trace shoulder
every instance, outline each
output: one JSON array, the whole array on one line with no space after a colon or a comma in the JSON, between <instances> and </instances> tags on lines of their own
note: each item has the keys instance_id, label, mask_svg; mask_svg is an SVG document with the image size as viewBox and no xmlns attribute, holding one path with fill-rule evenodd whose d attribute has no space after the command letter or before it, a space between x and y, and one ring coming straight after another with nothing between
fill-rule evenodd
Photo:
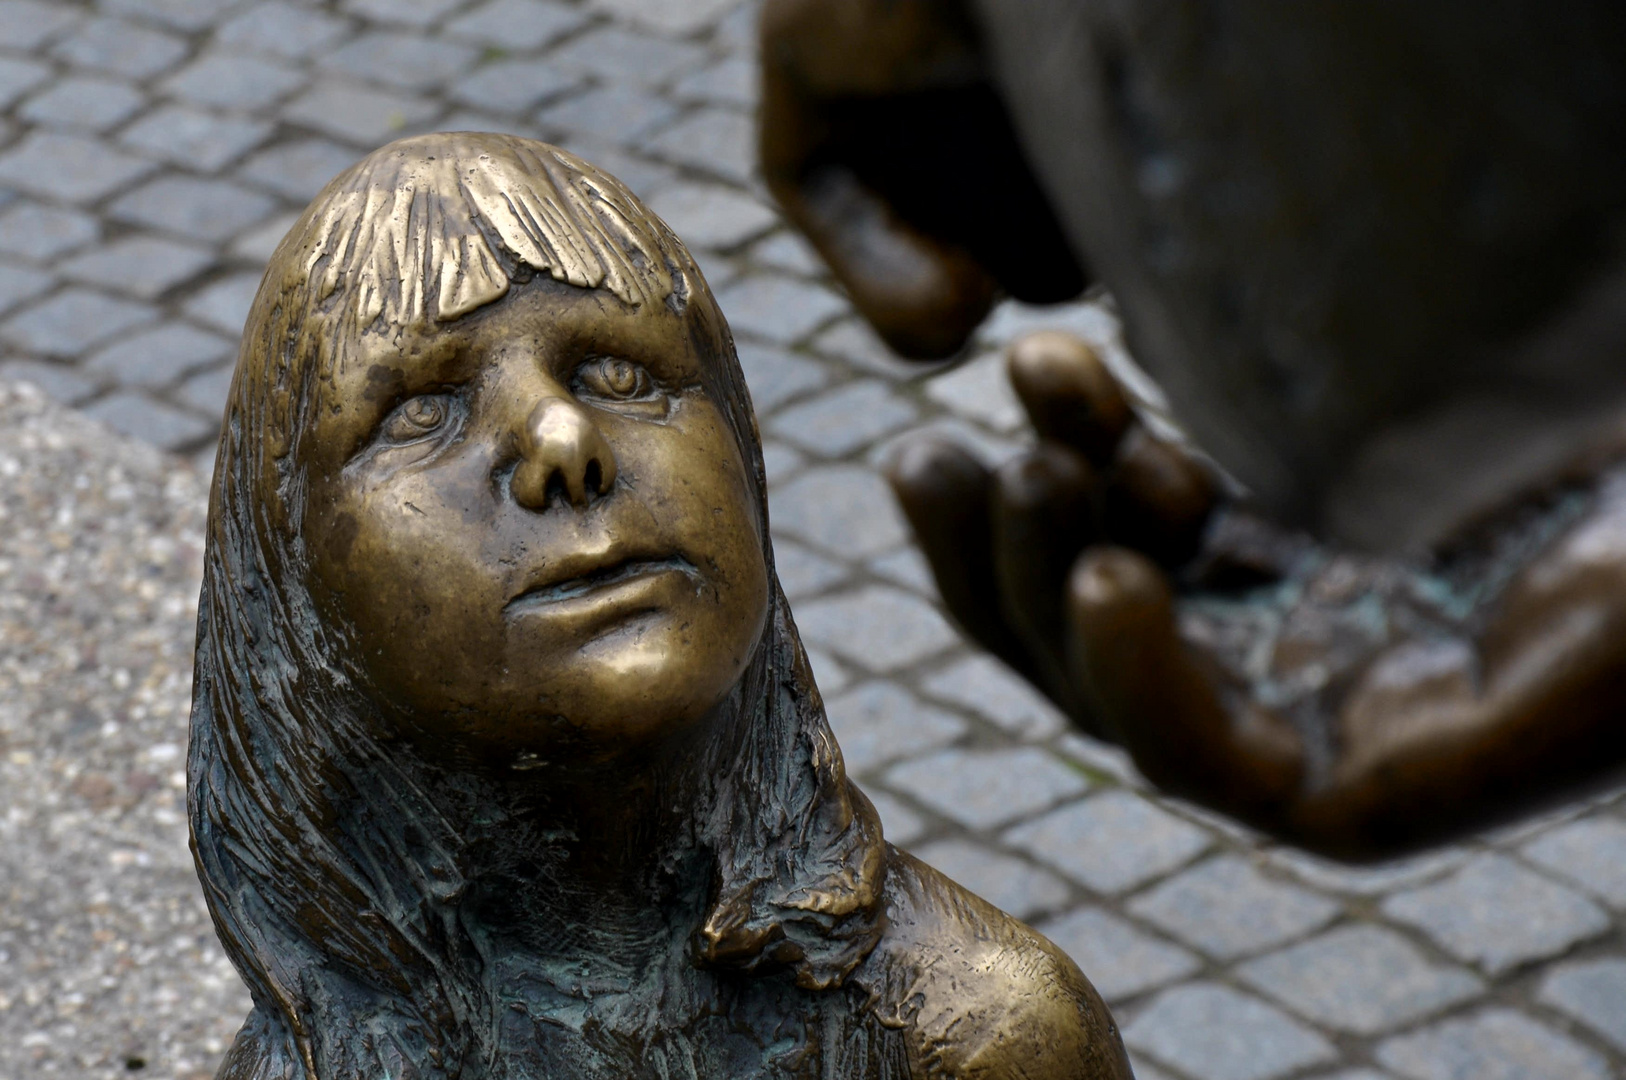
<instances>
[{"instance_id":1,"label":"shoulder","mask_svg":"<svg viewBox=\"0 0 1626 1080\"><path fill-rule=\"evenodd\" d=\"M882 1024L905 1030L913 1074L921 1080L1004 1080L1131 1080L1132 1075L1115 1025L1105 1005L1071 959L1036 932L905 853L891 849L886 891L888 927L879 945L853 978L868 991Z\"/></svg>"}]
</instances>

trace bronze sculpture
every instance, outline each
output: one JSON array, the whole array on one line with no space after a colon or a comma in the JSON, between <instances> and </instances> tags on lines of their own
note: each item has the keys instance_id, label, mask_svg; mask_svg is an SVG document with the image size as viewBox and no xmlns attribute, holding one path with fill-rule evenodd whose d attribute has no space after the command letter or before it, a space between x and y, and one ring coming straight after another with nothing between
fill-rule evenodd
<instances>
[{"instance_id":1,"label":"bronze sculpture","mask_svg":"<svg viewBox=\"0 0 1626 1080\"><path fill-rule=\"evenodd\" d=\"M1066 243L1115 294L1134 353L1166 387L1179 419L1239 486L1190 449L1149 438L1086 349L1054 338L1016 346L1011 375L1044 443L995 476L952 446L917 445L892 475L950 606L965 626L1094 731L1125 743L1154 782L1297 843L1346 858L1395 854L1615 779L1626 762L1626 545L1613 528L1626 401L1626 288L1618 226L1626 209L1626 9L1606 2L1384 5L1032 0L772 0L764 13L762 152L767 181L882 333L901 351L946 356L966 339L1011 262L978 255L979 218L1012 214L999 199L942 210L960 171L1020 176L1030 160ZM902 110L940 139L901 163L866 126ZM1023 155L965 160L958 125L1008 124ZM971 86L995 96L1004 112L955 112ZM863 213L820 212L821 197L842 188ZM864 265L897 266L904 281L877 288ZM1036 265L1057 239L1030 234Z\"/></svg>"},{"instance_id":2,"label":"bronze sculpture","mask_svg":"<svg viewBox=\"0 0 1626 1080\"><path fill-rule=\"evenodd\" d=\"M475 1077L1130 1077L1109 1013L1072 963L1044 939L885 843L873 807L848 781L772 566L760 445L726 322L684 246L619 183L561 150L515 137L460 133L405 139L373 153L319 194L274 255L248 321L213 480L188 776L194 852L217 929L256 1004L218 1074L225 1080Z\"/></svg>"}]
</instances>

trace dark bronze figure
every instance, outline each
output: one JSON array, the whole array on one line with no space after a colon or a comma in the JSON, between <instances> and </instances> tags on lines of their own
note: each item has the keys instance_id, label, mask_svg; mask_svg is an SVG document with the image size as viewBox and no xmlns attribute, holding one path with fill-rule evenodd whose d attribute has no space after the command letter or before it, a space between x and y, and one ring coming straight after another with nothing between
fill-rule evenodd
<instances>
[{"instance_id":1,"label":"dark bronze figure","mask_svg":"<svg viewBox=\"0 0 1626 1080\"><path fill-rule=\"evenodd\" d=\"M771 186L893 346L920 356L951 353L977 322L939 281L975 281L991 296L1010 263L978 254L977 231L1010 212L1000 200L942 212L943 190L963 171L1038 177L1060 228L1032 238L1035 266L1049 261L1059 233L1117 300L1133 352L1166 387L1178 417L1211 459L1149 437L1087 349L1051 337L1016 347L1011 374L1044 443L995 476L952 446L920 445L896 464L893 477L950 606L970 632L1035 680L1086 727L1124 743L1155 782L1298 843L1350 858L1386 854L1443 838L1620 776L1626 742L1626 551L1616 479L1626 436L1626 8L1604 0L1389 5L1176 0L771 0L764 18L763 162ZM868 125L906 108L925 132L1004 123L1025 155L966 157L949 137L898 162ZM843 177L858 213L819 212L831 176ZM978 86L1004 109L942 115ZM874 287L863 265L898 265L908 286Z\"/></svg>"},{"instance_id":2,"label":"dark bronze figure","mask_svg":"<svg viewBox=\"0 0 1626 1080\"><path fill-rule=\"evenodd\" d=\"M224 1080L499 1078L1128 1078L1131 1072L1107 1010L1071 962L1043 938L884 842L874 808L848 780L773 569L759 440L727 326L696 266L677 238L618 182L554 147L506 136L453 133L385 146L328 185L277 249L249 318L215 471L199 632L189 776L194 851L216 925L256 1004L219 1073Z\"/></svg>"}]
</instances>

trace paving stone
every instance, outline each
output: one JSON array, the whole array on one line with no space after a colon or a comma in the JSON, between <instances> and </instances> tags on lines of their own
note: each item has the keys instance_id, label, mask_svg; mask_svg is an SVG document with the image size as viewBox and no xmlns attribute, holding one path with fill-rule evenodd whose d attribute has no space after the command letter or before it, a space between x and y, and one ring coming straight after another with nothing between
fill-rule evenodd
<instances>
[{"instance_id":1,"label":"paving stone","mask_svg":"<svg viewBox=\"0 0 1626 1080\"><path fill-rule=\"evenodd\" d=\"M1025 818L1087 791L1090 785L1080 773L1056 757L1038 748L1019 747L988 750L950 748L915 758L892 767L886 775L887 784L946 817L973 829L988 830Z\"/></svg>"},{"instance_id":2,"label":"paving stone","mask_svg":"<svg viewBox=\"0 0 1626 1080\"><path fill-rule=\"evenodd\" d=\"M197 247L148 236L131 236L74 257L61 264L59 269L67 278L86 284L103 286L150 301L174 285L195 275L214 262L214 253Z\"/></svg>"},{"instance_id":3,"label":"paving stone","mask_svg":"<svg viewBox=\"0 0 1626 1080\"><path fill-rule=\"evenodd\" d=\"M774 529L807 541L841 558L864 558L892 550L908 539L907 528L885 481L865 467L836 465L811 469L770 494L770 520Z\"/></svg>"},{"instance_id":4,"label":"paving stone","mask_svg":"<svg viewBox=\"0 0 1626 1080\"><path fill-rule=\"evenodd\" d=\"M246 261L261 264L267 263L278 245L300 216L296 213L288 213L274 217L239 234L231 243L229 252L232 257Z\"/></svg>"},{"instance_id":5,"label":"paving stone","mask_svg":"<svg viewBox=\"0 0 1626 1080\"><path fill-rule=\"evenodd\" d=\"M283 117L296 124L358 144L370 149L421 128L441 112L441 107L431 100L397 91L380 91L361 84L333 79L324 79L286 105L282 111Z\"/></svg>"},{"instance_id":6,"label":"paving stone","mask_svg":"<svg viewBox=\"0 0 1626 1080\"><path fill-rule=\"evenodd\" d=\"M233 339L240 337L254 298L260 285L261 277L260 273L242 273L230 277L209 286L184 304L184 309L193 319L219 330Z\"/></svg>"},{"instance_id":7,"label":"paving stone","mask_svg":"<svg viewBox=\"0 0 1626 1080\"><path fill-rule=\"evenodd\" d=\"M1098 893L1119 894L1192 860L1212 843L1210 835L1139 797L1124 791L1108 791L1009 830L1003 840L1049 863Z\"/></svg>"},{"instance_id":8,"label":"paving stone","mask_svg":"<svg viewBox=\"0 0 1626 1080\"><path fill-rule=\"evenodd\" d=\"M588 18L578 9L546 0L491 0L447 22L444 29L448 34L507 49L534 50L550 45L586 24Z\"/></svg>"},{"instance_id":9,"label":"paving stone","mask_svg":"<svg viewBox=\"0 0 1626 1080\"><path fill-rule=\"evenodd\" d=\"M82 11L63 3L45 3L38 0L6 0L0 3L0 39L10 49L20 51L33 50L51 39L60 35L82 17Z\"/></svg>"},{"instance_id":10,"label":"paving stone","mask_svg":"<svg viewBox=\"0 0 1626 1080\"><path fill-rule=\"evenodd\" d=\"M77 405L95 394L98 387L69 365L28 359L16 359L0 362L0 383L27 382L36 386L52 399L66 405Z\"/></svg>"},{"instance_id":11,"label":"paving stone","mask_svg":"<svg viewBox=\"0 0 1626 1080\"><path fill-rule=\"evenodd\" d=\"M1150 786L1139 773L1129 755L1121 748L1074 731L1068 731L1050 741L1051 747L1080 764L1090 773L1099 773L1132 790L1150 790Z\"/></svg>"},{"instance_id":12,"label":"paving stone","mask_svg":"<svg viewBox=\"0 0 1626 1080\"><path fill-rule=\"evenodd\" d=\"M831 377L825 367L808 358L774 347L755 342L741 342L737 348L739 361L745 374L755 410L760 417L765 416L790 399L826 384Z\"/></svg>"},{"instance_id":13,"label":"paving stone","mask_svg":"<svg viewBox=\"0 0 1626 1080\"><path fill-rule=\"evenodd\" d=\"M962 839L947 839L916 847L912 851L922 861L1011 915L1023 919L1058 908L1068 901L1068 890L1065 884L1050 873L1023 860Z\"/></svg>"},{"instance_id":14,"label":"paving stone","mask_svg":"<svg viewBox=\"0 0 1626 1080\"><path fill-rule=\"evenodd\" d=\"M646 91L620 86L610 86L584 92L546 109L536 117L540 124L568 132L586 133L597 139L628 144L649 131L668 123L677 111L670 103Z\"/></svg>"},{"instance_id":15,"label":"paving stone","mask_svg":"<svg viewBox=\"0 0 1626 1080\"><path fill-rule=\"evenodd\" d=\"M687 36L708 27L727 11L740 5L740 0L684 0L680 3L651 3L647 0L589 0L589 5L593 10L652 29L660 33L676 36Z\"/></svg>"},{"instance_id":16,"label":"paving stone","mask_svg":"<svg viewBox=\"0 0 1626 1080\"><path fill-rule=\"evenodd\" d=\"M769 441L763 444L763 458L765 471L770 488L775 488L787 481L806 464L806 458L793 448L776 442Z\"/></svg>"},{"instance_id":17,"label":"paving stone","mask_svg":"<svg viewBox=\"0 0 1626 1080\"><path fill-rule=\"evenodd\" d=\"M852 679L843 666L827 653L817 648L807 647L804 642L804 648L817 685L823 695L831 695L839 692L851 683Z\"/></svg>"},{"instance_id":18,"label":"paving stone","mask_svg":"<svg viewBox=\"0 0 1626 1080\"><path fill-rule=\"evenodd\" d=\"M1026 415L1010 384L1002 354L996 352L986 354L927 381L924 389L928 397L958 414L1003 432L1015 431L1027 425Z\"/></svg>"},{"instance_id":19,"label":"paving stone","mask_svg":"<svg viewBox=\"0 0 1626 1080\"><path fill-rule=\"evenodd\" d=\"M1135 1080L1174 1080L1171 1076L1144 1061L1141 1057L1130 1050L1129 1056Z\"/></svg>"},{"instance_id":20,"label":"paving stone","mask_svg":"<svg viewBox=\"0 0 1626 1080\"><path fill-rule=\"evenodd\" d=\"M935 602L939 599L932 573L926 561L916 548L906 547L871 560L866 565L871 573L910 589Z\"/></svg>"},{"instance_id":21,"label":"paving stone","mask_svg":"<svg viewBox=\"0 0 1626 1080\"><path fill-rule=\"evenodd\" d=\"M819 354L844 362L856 368L897 380L915 378L932 369L932 365L902 359L890 350L873 330L859 318L852 317L833 324L816 335L810 344L812 349Z\"/></svg>"},{"instance_id":22,"label":"paving stone","mask_svg":"<svg viewBox=\"0 0 1626 1080\"><path fill-rule=\"evenodd\" d=\"M49 81L52 75L52 69L49 65L30 60L8 57L0 57L0 109L7 108L29 91Z\"/></svg>"},{"instance_id":23,"label":"paving stone","mask_svg":"<svg viewBox=\"0 0 1626 1080\"><path fill-rule=\"evenodd\" d=\"M225 361L234 354L236 346L234 342L178 322L171 322L125 337L92 355L85 363L86 370L114 377L120 384L155 388L166 386L188 371Z\"/></svg>"},{"instance_id":24,"label":"paving stone","mask_svg":"<svg viewBox=\"0 0 1626 1080\"><path fill-rule=\"evenodd\" d=\"M308 202L333 178L356 161L357 154L325 139L308 139L274 146L251 157L239 170L240 175L298 202Z\"/></svg>"},{"instance_id":25,"label":"paving stone","mask_svg":"<svg viewBox=\"0 0 1626 1080\"><path fill-rule=\"evenodd\" d=\"M345 0L342 8L349 13L381 22L402 24L419 29L426 28L461 5L465 0Z\"/></svg>"},{"instance_id":26,"label":"paving stone","mask_svg":"<svg viewBox=\"0 0 1626 1080\"><path fill-rule=\"evenodd\" d=\"M643 198L664 187L679 181L678 173L668 166L636 154L621 146L614 145L607 141L590 138L581 138L574 141L567 147L619 179L631 190Z\"/></svg>"},{"instance_id":27,"label":"paving stone","mask_svg":"<svg viewBox=\"0 0 1626 1080\"><path fill-rule=\"evenodd\" d=\"M1187 950L1139 930L1125 920L1101 908L1085 906L1035 928L1070 955L1107 1002L1118 1002L1192 975L1201 965L1201 960Z\"/></svg>"},{"instance_id":28,"label":"paving stone","mask_svg":"<svg viewBox=\"0 0 1626 1080\"><path fill-rule=\"evenodd\" d=\"M178 450L213 433L217 426L191 413L183 412L136 391L120 391L98 401L85 409L86 414L122 433L168 450Z\"/></svg>"},{"instance_id":29,"label":"paving stone","mask_svg":"<svg viewBox=\"0 0 1626 1080\"><path fill-rule=\"evenodd\" d=\"M180 400L208 416L219 418L223 416L233 373L233 365L228 365L192 376L180 388L177 395Z\"/></svg>"},{"instance_id":30,"label":"paving stone","mask_svg":"<svg viewBox=\"0 0 1626 1080\"><path fill-rule=\"evenodd\" d=\"M569 71L598 76L608 85L625 82L653 86L664 83L676 76L699 66L709 57L707 51L697 45L667 41L613 27L604 27L582 35L563 45L550 55L550 61Z\"/></svg>"},{"instance_id":31,"label":"paving stone","mask_svg":"<svg viewBox=\"0 0 1626 1080\"><path fill-rule=\"evenodd\" d=\"M274 129L273 123L218 114L178 104L160 108L129 127L120 136L121 142L132 148L196 171L213 172L236 160L266 140Z\"/></svg>"},{"instance_id":32,"label":"paving stone","mask_svg":"<svg viewBox=\"0 0 1626 1080\"><path fill-rule=\"evenodd\" d=\"M1484 983L1466 970L1429 963L1411 944L1394 932L1368 924L1339 927L1311 940L1250 961L1237 970L1244 981L1305 1018L1328 1027L1368 1035L1389 1031L1484 993Z\"/></svg>"},{"instance_id":33,"label":"paving stone","mask_svg":"<svg viewBox=\"0 0 1626 1080\"><path fill-rule=\"evenodd\" d=\"M1308 1080L1394 1080L1389 1075L1375 1070L1363 1068L1358 1068L1329 1074L1320 1074Z\"/></svg>"},{"instance_id":34,"label":"paving stone","mask_svg":"<svg viewBox=\"0 0 1626 1080\"><path fill-rule=\"evenodd\" d=\"M452 97L476 107L509 112L525 112L562 95L579 85L577 78L535 59L501 61L484 65L454 84L449 91Z\"/></svg>"},{"instance_id":35,"label":"paving stone","mask_svg":"<svg viewBox=\"0 0 1626 1080\"><path fill-rule=\"evenodd\" d=\"M1626 1051L1626 961L1619 957L1563 964L1549 973L1543 981L1538 996L1540 1001L1572 1017L1622 1051Z\"/></svg>"},{"instance_id":36,"label":"paving stone","mask_svg":"<svg viewBox=\"0 0 1626 1080\"><path fill-rule=\"evenodd\" d=\"M1287 848L1272 848L1265 852L1267 861L1274 867L1285 871L1315 888L1364 896L1382 895L1435 880L1466 863L1467 855L1461 848L1448 848L1368 866L1352 866Z\"/></svg>"},{"instance_id":37,"label":"paving stone","mask_svg":"<svg viewBox=\"0 0 1626 1080\"><path fill-rule=\"evenodd\" d=\"M1123 1031L1126 1043L1199 1080L1267 1080L1336 1057L1336 1051L1323 1037L1263 1002L1220 985L1200 981L1163 991Z\"/></svg>"},{"instance_id":38,"label":"paving stone","mask_svg":"<svg viewBox=\"0 0 1626 1080\"><path fill-rule=\"evenodd\" d=\"M0 212L0 252L41 260L54 258L92 241L100 235L100 226L94 217L75 210L46 206L30 201L19 201Z\"/></svg>"},{"instance_id":39,"label":"paving stone","mask_svg":"<svg viewBox=\"0 0 1626 1080\"><path fill-rule=\"evenodd\" d=\"M717 64L710 65L679 80L671 90L678 99L731 106L744 110L755 110L759 91L759 66L753 57L738 56Z\"/></svg>"},{"instance_id":40,"label":"paving stone","mask_svg":"<svg viewBox=\"0 0 1626 1080\"><path fill-rule=\"evenodd\" d=\"M847 455L911 423L918 414L913 404L895 394L886 383L869 379L852 382L780 411L766 426L778 437L810 452L832 457Z\"/></svg>"},{"instance_id":41,"label":"paving stone","mask_svg":"<svg viewBox=\"0 0 1626 1080\"><path fill-rule=\"evenodd\" d=\"M214 25L227 10L238 5L241 0L102 0L100 6L111 13L130 16L184 32L196 32Z\"/></svg>"},{"instance_id":42,"label":"paving stone","mask_svg":"<svg viewBox=\"0 0 1626 1080\"><path fill-rule=\"evenodd\" d=\"M720 185L681 183L660 191L650 198L651 206L689 246L725 250L737 247L774 227L779 220L776 212L748 195Z\"/></svg>"},{"instance_id":43,"label":"paving stone","mask_svg":"<svg viewBox=\"0 0 1626 1080\"><path fill-rule=\"evenodd\" d=\"M914 596L891 587L874 585L804 603L796 614L804 636L846 660L875 672L891 672L931 656L959 642L957 634L945 623L936 609Z\"/></svg>"},{"instance_id":44,"label":"paving stone","mask_svg":"<svg viewBox=\"0 0 1626 1080\"><path fill-rule=\"evenodd\" d=\"M1233 959L1299 937L1331 921L1339 911L1337 903L1303 889L1266 878L1241 857L1221 854L1185 871L1129 903L1130 912L1218 959Z\"/></svg>"},{"instance_id":45,"label":"paving stone","mask_svg":"<svg viewBox=\"0 0 1626 1080\"><path fill-rule=\"evenodd\" d=\"M805 337L819 326L847 308L847 302L832 291L814 284L786 277L762 275L749 277L719 292L718 301L730 325L736 332L786 344Z\"/></svg>"},{"instance_id":46,"label":"paving stone","mask_svg":"<svg viewBox=\"0 0 1626 1080\"><path fill-rule=\"evenodd\" d=\"M1491 1008L1469 1018L1448 1020L1417 1032L1391 1038L1378 1046L1376 1056L1382 1065L1412 1080L1605 1080L1611 1073L1599 1054L1520 1013L1504 1008Z\"/></svg>"},{"instance_id":47,"label":"paving stone","mask_svg":"<svg viewBox=\"0 0 1626 1080\"><path fill-rule=\"evenodd\" d=\"M882 792L866 790L865 794L875 807L881 818L883 833L887 841L899 847L907 847L926 833L926 825L924 819L906 806L901 801Z\"/></svg>"},{"instance_id":48,"label":"paving stone","mask_svg":"<svg viewBox=\"0 0 1626 1080\"><path fill-rule=\"evenodd\" d=\"M109 208L111 216L121 220L207 241L218 242L265 218L276 205L274 199L224 180L208 180L179 176L168 176L153 181L115 201Z\"/></svg>"},{"instance_id":49,"label":"paving stone","mask_svg":"<svg viewBox=\"0 0 1626 1080\"><path fill-rule=\"evenodd\" d=\"M1579 885L1617 909L1626 909L1626 822L1607 817L1594 817L1561 826L1548 832L1524 846L1520 852L1526 859Z\"/></svg>"},{"instance_id":50,"label":"paving stone","mask_svg":"<svg viewBox=\"0 0 1626 1080\"><path fill-rule=\"evenodd\" d=\"M104 340L129 331L156 318L156 312L147 305L116 299L88 289L74 287L64 291L41 303L29 306L0 326L0 340L35 354L73 356Z\"/></svg>"},{"instance_id":51,"label":"paving stone","mask_svg":"<svg viewBox=\"0 0 1626 1080\"><path fill-rule=\"evenodd\" d=\"M43 294L58 284L51 274L39 268L25 265L0 263L0 312L7 312L26 301Z\"/></svg>"},{"instance_id":52,"label":"paving stone","mask_svg":"<svg viewBox=\"0 0 1626 1080\"><path fill-rule=\"evenodd\" d=\"M24 192L72 202L93 202L115 191L128 187L157 168L153 163L108 148L104 143L81 136L34 131L0 157L0 182Z\"/></svg>"},{"instance_id":53,"label":"paving stone","mask_svg":"<svg viewBox=\"0 0 1626 1080\"><path fill-rule=\"evenodd\" d=\"M741 184L749 184L756 168L755 123L749 115L732 109L704 108L666 127L647 140L643 148L667 160L692 167Z\"/></svg>"},{"instance_id":54,"label":"paving stone","mask_svg":"<svg viewBox=\"0 0 1626 1080\"><path fill-rule=\"evenodd\" d=\"M967 733L968 726L964 720L947 712L926 705L896 683L881 681L870 681L836 696L826 698L826 709L851 774L862 775L900 757L950 743Z\"/></svg>"},{"instance_id":55,"label":"paving stone","mask_svg":"<svg viewBox=\"0 0 1626 1080\"><path fill-rule=\"evenodd\" d=\"M281 64L256 57L211 52L162 83L167 92L196 104L227 109L255 110L269 108L306 82L304 74Z\"/></svg>"},{"instance_id":56,"label":"paving stone","mask_svg":"<svg viewBox=\"0 0 1626 1080\"><path fill-rule=\"evenodd\" d=\"M972 710L1011 734L1026 739L1048 738L1065 730L1068 723L1057 708L1001 662L985 653L968 656L925 678L920 685L927 694Z\"/></svg>"},{"instance_id":57,"label":"paving stone","mask_svg":"<svg viewBox=\"0 0 1626 1080\"><path fill-rule=\"evenodd\" d=\"M81 25L69 36L62 38L51 50L52 55L78 67L110 72L138 79L151 76L170 67L182 58L188 50L183 40L169 33L139 26L122 19L99 18Z\"/></svg>"},{"instance_id":58,"label":"paving stone","mask_svg":"<svg viewBox=\"0 0 1626 1080\"><path fill-rule=\"evenodd\" d=\"M48 127L85 129L94 132L105 131L131 116L145 104L145 96L126 82L87 76L63 79L32 97L17 110L18 116L29 123Z\"/></svg>"},{"instance_id":59,"label":"paving stone","mask_svg":"<svg viewBox=\"0 0 1626 1080\"><path fill-rule=\"evenodd\" d=\"M352 79L363 79L402 89L427 90L448 82L472 66L478 56L477 48L432 37L386 31L371 31L323 56L318 62L319 67Z\"/></svg>"},{"instance_id":60,"label":"paving stone","mask_svg":"<svg viewBox=\"0 0 1626 1080\"><path fill-rule=\"evenodd\" d=\"M1532 960L1557 955L1578 942L1610 930L1611 919L1591 901L1524 868L1501 855L1482 855L1442 882L1391 896L1381 906L1387 917L1417 927L1454 956L1475 962L1494 975Z\"/></svg>"},{"instance_id":61,"label":"paving stone","mask_svg":"<svg viewBox=\"0 0 1626 1080\"><path fill-rule=\"evenodd\" d=\"M788 540L779 540L774 543L774 557L776 573L787 598L793 601L822 592L845 579L850 573L845 566L817 554L807 548Z\"/></svg>"},{"instance_id":62,"label":"paving stone","mask_svg":"<svg viewBox=\"0 0 1626 1080\"><path fill-rule=\"evenodd\" d=\"M810 245L796 234L788 230L782 230L753 246L748 253L752 261L761 266L806 277L825 277L829 272Z\"/></svg>"},{"instance_id":63,"label":"paving stone","mask_svg":"<svg viewBox=\"0 0 1626 1080\"><path fill-rule=\"evenodd\" d=\"M292 59L300 59L317 54L336 44L348 34L346 21L301 4L282 0L272 0L244 11L220 27L215 39L225 45L236 46L252 53L268 53Z\"/></svg>"}]
</instances>

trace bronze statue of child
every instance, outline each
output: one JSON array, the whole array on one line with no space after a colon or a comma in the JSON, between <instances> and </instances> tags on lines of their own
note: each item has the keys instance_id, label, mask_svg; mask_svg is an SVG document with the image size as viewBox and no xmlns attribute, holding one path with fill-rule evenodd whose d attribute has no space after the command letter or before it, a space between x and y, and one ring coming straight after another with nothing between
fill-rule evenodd
<instances>
[{"instance_id":1,"label":"bronze statue of child","mask_svg":"<svg viewBox=\"0 0 1626 1080\"><path fill-rule=\"evenodd\" d=\"M275 252L248 321L215 471L199 632L189 775L194 852L217 928L255 1003L219 1074L229 1080L405 1080L543 1078L1129 1078L1130 1070L1109 1013L1073 963L1043 938L885 842L874 810L847 777L773 568L759 440L727 325L693 260L676 237L616 180L554 147L505 135L444 133L390 144L338 177L314 201Z\"/></svg>"}]
</instances>

